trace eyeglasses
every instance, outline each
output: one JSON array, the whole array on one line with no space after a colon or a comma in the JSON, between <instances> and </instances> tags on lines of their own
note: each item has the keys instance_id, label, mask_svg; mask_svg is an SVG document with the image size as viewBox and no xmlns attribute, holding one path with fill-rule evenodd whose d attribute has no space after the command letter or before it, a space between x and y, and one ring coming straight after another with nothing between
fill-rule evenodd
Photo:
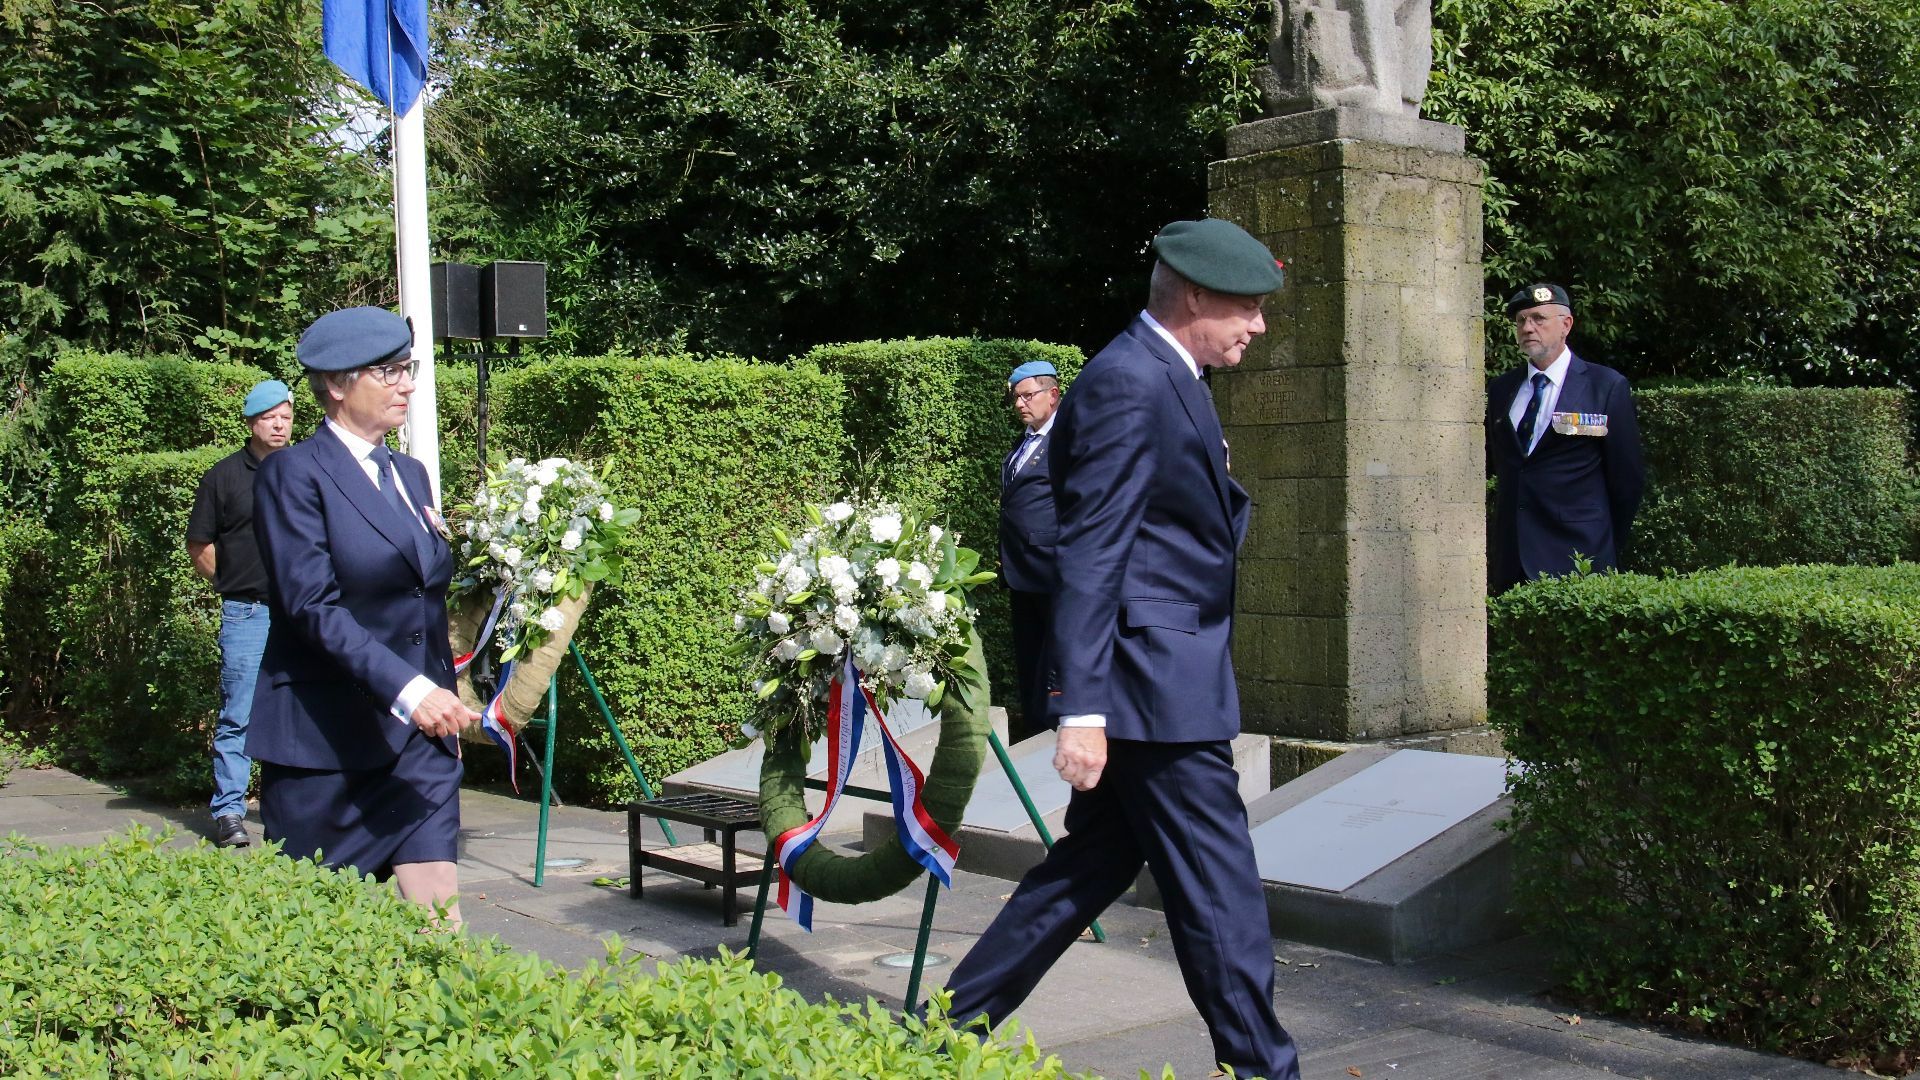
<instances>
[{"instance_id":1,"label":"eyeglasses","mask_svg":"<svg viewBox=\"0 0 1920 1080\"><path fill-rule=\"evenodd\" d=\"M383 384L389 386L397 384L403 375L411 379L417 375L418 361L406 361L375 365L371 365L363 369L368 374L378 379Z\"/></svg>"},{"instance_id":2,"label":"eyeglasses","mask_svg":"<svg viewBox=\"0 0 1920 1080\"><path fill-rule=\"evenodd\" d=\"M1014 393L1012 396L1015 402L1021 404L1025 404L1035 397L1051 392L1056 388L1050 387L1043 387L1038 389L1022 393Z\"/></svg>"}]
</instances>

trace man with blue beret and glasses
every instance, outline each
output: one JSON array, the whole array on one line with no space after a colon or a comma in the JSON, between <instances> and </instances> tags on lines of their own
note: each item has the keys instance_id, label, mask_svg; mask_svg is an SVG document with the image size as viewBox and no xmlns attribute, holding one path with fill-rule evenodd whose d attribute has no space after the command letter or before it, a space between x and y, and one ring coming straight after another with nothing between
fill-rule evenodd
<instances>
[{"instance_id":1,"label":"man with blue beret and glasses","mask_svg":"<svg viewBox=\"0 0 1920 1080\"><path fill-rule=\"evenodd\" d=\"M293 414L289 386L278 380L265 380L252 387L240 408L250 433L244 447L217 462L199 481L188 525L186 546L195 572L212 584L223 600L219 635L221 704L212 743L214 793L210 803L214 842L221 847L246 847L250 841L244 823L252 766L244 748L255 683L269 625L266 575L254 534L254 478L262 461L289 444Z\"/></svg>"},{"instance_id":2,"label":"man with blue beret and glasses","mask_svg":"<svg viewBox=\"0 0 1920 1080\"><path fill-rule=\"evenodd\" d=\"M1018 718L1009 720L1009 740L1015 743L1047 729L1047 641L1050 629L1057 525L1052 489L1046 462L1049 438L1061 393L1055 365L1043 360L1025 362L1012 370L1007 388L1024 432L1003 463L999 536L1001 579L1009 590L1012 640L1018 687Z\"/></svg>"}]
</instances>

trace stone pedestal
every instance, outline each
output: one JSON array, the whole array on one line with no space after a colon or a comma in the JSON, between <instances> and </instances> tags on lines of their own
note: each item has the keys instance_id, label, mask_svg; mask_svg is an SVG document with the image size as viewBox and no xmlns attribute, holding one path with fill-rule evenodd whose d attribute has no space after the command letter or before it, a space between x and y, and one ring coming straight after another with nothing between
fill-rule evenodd
<instances>
[{"instance_id":1,"label":"stone pedestal","mask_svg":"<svg viewBox=\"0 0 1920 1080\"><path fill-rule=\"evenodd\" d=\"M1369 126L1331 111L1235 128L1228 143L1244 155L1210 165L1210 212L1246 227L1287 264L1287 285L1266 302L1267 329L1238 368L1214 373L1214 394L1230 446L1231 469L1255 501L1251 530L1240 557L1235 653L1245 729L1276 736L1276 762L1287 760L1286 742L1352 744L1460 732L1485 751L1485 491L1483 449L1482 165L1458 152L1457 129L1421 121Z\"/></svg>"}]
</instances>

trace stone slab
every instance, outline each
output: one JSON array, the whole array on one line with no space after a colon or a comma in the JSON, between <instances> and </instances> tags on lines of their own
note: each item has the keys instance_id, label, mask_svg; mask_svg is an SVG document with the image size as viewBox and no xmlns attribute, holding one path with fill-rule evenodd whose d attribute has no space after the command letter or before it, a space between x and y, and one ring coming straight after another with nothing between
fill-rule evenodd
<instances>
[{"instance_id":1,"label":"stone slab","mask_svg":"<svg viewBox=\"0 0 1920 1080\"><path fill-rule=\"evenodd\" d=\"M1264 880L1336 892L1345 890L1495 802L1504 793L1506 765L1503 759L1396 749L1359 772L1294 805L1253 829L1256 858Z\"/></svg>"},{"instance_id":2,"label":"stone slab","mask_svg":"<svg viewBox=\"0 0 1920 1080\"><path fill-rule=\"evenodd\" d=\"M1353 139L1455 154L1465 153L1464 130L1454 125L1368 110L1348 108L1328 108L1259 120L1227 129L1226 148L1229 158L1340 139Z\"/></svg>"}]
</instances>

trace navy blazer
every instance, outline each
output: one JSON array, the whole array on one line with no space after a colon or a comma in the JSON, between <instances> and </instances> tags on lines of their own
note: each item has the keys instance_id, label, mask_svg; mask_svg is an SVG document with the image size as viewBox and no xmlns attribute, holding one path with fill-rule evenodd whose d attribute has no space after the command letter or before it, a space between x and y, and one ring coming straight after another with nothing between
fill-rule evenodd
<instances>
[{"instance_id":1,"label":"navy blazer","mask_svg":"<svg viewBox=\"0 0 1920 1080\"><path fill-rule=\"evenodd\" d=\"M453 565L447 543L432 528L429 558L422 566L413 532L422 526L393 508L337 436L325 426L310 439L267 456L257 474L255 531L268 572L271 621L248 729L247 753L256 759L299 768L354 771L385 767L394 761L413 728L388 711L404 687L422 673L447 690L455 686L445 599ZM407 493L419 504L432 492L424 465L409 456L394 454ZM442 737L442 746L454 753L453 737Z\"/></svg>"},{"instance_id":2,"label":"navy blazer","mask_svg":"<svg viewBox=\"0 0 1920 1080\"><path fill-rule=\"evenodd\" d=\"M1002 580L1009 589L1045 594L1053 592L1057 518L1047 460L1052 431L1047 431L1020 472L1003 481L999 527L999 545ZM1003 464L1003 478L1007 473L1019 448L1018 443Z\"/></svg>"},{"instance_id":3,"label":"navy blazer","mask_svg":"<svg viewBox=\"0 0 1920 1080\"><path fill-rule=\"evenodd\" d=\"M1051 434L1050 468L1058 515L1057 578L1051 645L1058 682L1050 698L1050 716L1103 713L1112 738L1157 742L1194 742L1232 739L1239 731L1239 706L1230 653L1236 554L1247 525L1249 497L1228 475L1222 430L1207 387L1196 379L1173 347L1138 318L1088 363L1065 396Z\"/></svg>"},{"instance_id":4,"label":"navy blazer","mask_svg":"<svg viewBox=\"0 0 1920 1080\"><path fill-rule=\"evenodd\" d=\"M1601 413L1607 415L1607 435L1567 435L1554 431L1545 415L1536 422L1547 427L1530 456L1524 453L1509 413L1515 397L1533 370L1529 365L1500 375L1489 386L1486 425L1486 467L1496 478L1494 523L1490 537L1489 589L1496 593L1539 576L1571 573L1576 552L1592 560L1594 569L1613 568L1641 499L1645 476L1636 411L1628 381L1614 369L1584 361L1574 355L1553 411Z\"/></svg>"}]
</instances>

